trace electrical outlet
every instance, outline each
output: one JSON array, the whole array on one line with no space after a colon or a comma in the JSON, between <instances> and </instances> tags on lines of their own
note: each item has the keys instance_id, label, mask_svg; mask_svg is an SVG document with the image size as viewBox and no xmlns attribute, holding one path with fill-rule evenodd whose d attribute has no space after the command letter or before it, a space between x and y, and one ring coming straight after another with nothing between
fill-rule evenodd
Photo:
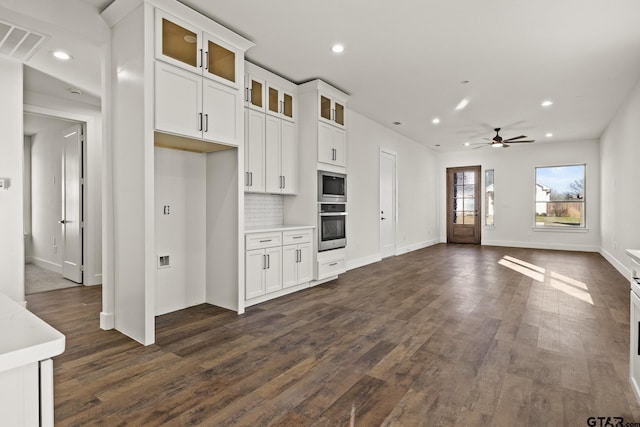
<instances>
[{"instance_id":1,"label":"electrical outlet","mask_svg":"<svg viewBox=\"0 0 640 427\"><path fill-rule=\"evenodd\" d=\"M158 263L157 267L158 269L162 268L166 268L170 267L170 256L168 255L159 255L158 258Z\"/></svg>"}]
</instances>

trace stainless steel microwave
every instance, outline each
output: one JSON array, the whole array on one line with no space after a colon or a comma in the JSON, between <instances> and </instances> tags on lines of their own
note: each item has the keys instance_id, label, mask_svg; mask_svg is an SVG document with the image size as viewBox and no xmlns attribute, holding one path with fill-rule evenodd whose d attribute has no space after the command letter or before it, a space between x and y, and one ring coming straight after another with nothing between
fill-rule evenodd
<instances>
[{"instance_id":1,"label":"stainless steel microwave","mask_svg":"<svg viewBox=\"0 0 640 427\"><path fill-rule=\"evenodd\" d=\"M345 174L338 173L318 170L318 202L325 203L346 203L347 199L347 178Z\"/></svg>"}]
</instances>

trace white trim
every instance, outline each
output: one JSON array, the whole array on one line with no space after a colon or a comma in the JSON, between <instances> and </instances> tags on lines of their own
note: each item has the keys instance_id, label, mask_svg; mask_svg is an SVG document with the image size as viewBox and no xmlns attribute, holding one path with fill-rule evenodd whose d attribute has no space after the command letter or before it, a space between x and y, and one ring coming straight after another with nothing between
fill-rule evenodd
<instances>
[{"instance_id":1,"label":"white trim","mask_svg":"<svg viewBox=\"0 0 640 427\"><path fill-rule=\"evenodd\" d=\"M548 227L542 226L532 226L532 230L536 232L550 232L573 233L586 233L590 231L590 229L585 227L575 228L571 228L571 226L564 227L558 226L559 227L549 226Z\"/></svg>"},{"instance_id":2,"label":"white trim","mask_svg":"<svg viewBox=\"0 0 640 427\"><path fill-rule=\"evenodd\" d=\"M599 253L621 274L626 278L631 278L631 271L621 262L611 254L603 248L600 248Z\"/></svg>"},{"instance_id":3,"label":"white trim","mask_svg":"<svg viewBox=\"0 0 640 427\"><path fill-rule=\"evenodd\" d=\"M50 271L60 274L62 274L62 265L53 262L40 258L32 256L31 258L31 262L37 266Z\"/></svg>"},{"instance_id":4,"label":"white trim","mask_svg":"<svg viewBox=\"0 0 640 427\"><path fill-rule=\"evenodd\" d=\"M432 246L441 242L438 238L429 240L413 244L397 248L396 252L396 256L400 255L417 250Z\"/></svg>"},{"instance_id":5,"label":"white trim","mask_svg":"<svg viewBox=\"0 0 640 427\"><path fill-rule=\"evenodd\" d=\"M281 289L275 292L273 292L253 298L249 300L245 300L243 304L245 308L280 297L286 295L302 290L306 289L310 287L310 282L306 282L301 284ZM233 308L229 310L235 311Z\"/></svg>"},{"instance_id":6,"label":"white trim","mask_svg":"<svg viewBox=\"0 0 640 427\"><path fill-rule=\"evenodd\" d=\"M100 315L100 328L104 330L111 330L115 328L115 322L114 313L109 313L101 312Z\"/></svg>"},{"instance_id":7,"label":"white trim","mask_svg":"<svg viewBox=\"0 0 640 427\"><path fill-rule=\"evenodd\" d=\"M346 271L358 268L371 264L378 262L382 260L380 254L376 254L369 256L360 258L353 260L347 261L345 265Z\"/></svg>"},{"instance_id":8,"label":"white trim","mask_svg":"<svg viewBox=\"0 0 640 427\"><path fill-rule=\"evenodd\" d=\"M554 243L532 242L501 241L487 241L483 240L481 244L484 246L517 247L518 248L542 249L553 250L576 251L583 252L599 252L601 247L593 245L582 245L560 244Z\"/></svg>"}]
</instances>

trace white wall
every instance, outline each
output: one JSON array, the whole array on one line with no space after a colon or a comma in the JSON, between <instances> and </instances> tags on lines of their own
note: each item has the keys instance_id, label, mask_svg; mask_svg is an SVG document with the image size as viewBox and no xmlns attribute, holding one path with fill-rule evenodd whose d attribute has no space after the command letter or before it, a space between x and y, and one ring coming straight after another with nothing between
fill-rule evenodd
<instances>
[{"instance_id":1,"label":"white wall","mask_svg":"<svg viewBox=\"0 0 640 427\"><path fill-rule=\"evenodd\" d=\"M437 164L435 152L348 109L347 170L348 184L347 255L347 267L352 268L372 262L380 259L379 204L379 164L380 148L388 149L397 154L397 198L398 212L396 255L435 243L438 238L437 213Z\"/></svg>"},{"instance_id":2,"label":"white wall","mask_svg":"<svg viewBox=\"0 0 640 427\"><path fill-rule=\"evenodd\" d=\"M598 251L600 246L600 153L598 141L579 141L577 142L549 142L518 146L513 146L507 149L485 148L440 154L439 188L440 234L441 241L446 241L446 167L481 165L484 185L484 170L494 168L495 210L495 228L482 228L482 244L490 245L588 251ZM588 231L533 231L534 220L535 166L549 166L586 163L586 222ZM481 218L485 218L483 208Z\"/></svg>"},{"instance_id":3,"label":"white wall","mask_svg":"<svg viewBox=\"0 0 640 427\"><path fill-rule=\"evenodd\" d=\"M156 269L156 316L205 302L206 209L206 156L202 154L159 148L155 148L155 234L156 256L170 255L170 267ZM169 206L169 213L165 215L164 206Z\"/></svg>"},{"instance_id":4,"label":"white wall","mask_svg":"<svg viewBox=\"0 0 640 427\"><path fill-rule=\"evenodd\" d=\"M62 218L62 159L64 147L64 140L61 129L69 126L69 122L60 122L58 126L44 130L31 137L31 164L32 168L31 181L32 204L31 213L31 231L30 238L31 246L30 261L43 268L62 274L63 250L61 226L58 221Z\"/></svg>"},{"instance_id":5,"label":"white wall","mask_svg":"<svg viewBox=\"0 0 640 427\"><path fill-rule=\"evenodd\" d=\"M637 186L640 181L640 169L638 165L640 154L640 81L629 95L603 134L600 140L601 172L601 186L603 190L601 200L601 238L602 254L625 275L632 264L624 252L625 249L640 249L640 229L635 222L640 211L640 191Z\"/></svg>"},{"instance_id":6,"label":"white wall","mask_svg":"<svg viewBox=\"0 0 640 427\"><path fill-rule=\"evenodd\" d=\"M7 189L0 189L0 291L16 301L24 303L24 249L23 226L23 121L22 115L23 103L23 64L0 58L0 91L2 98L0 105L0 178L8 178L11 186Z\"/></svg>"}]
</instances>

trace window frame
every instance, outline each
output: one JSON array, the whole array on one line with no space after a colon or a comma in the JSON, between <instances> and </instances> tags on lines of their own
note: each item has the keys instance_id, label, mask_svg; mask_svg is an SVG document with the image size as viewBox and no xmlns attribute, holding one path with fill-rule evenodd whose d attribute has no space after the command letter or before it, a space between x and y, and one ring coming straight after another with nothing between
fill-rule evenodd
<instances>
[{"instance_id":1,"label":"window frame","mask_svg":"<svg viewBox=\"0 0 640 427\"><path fill-rule=\"evenodd\" d=\"M492 169L485 169L484 180L484 189L483 187L484 199L483 201L484 205L484 224L483 224L485 228L495 228L495 169L491 168ZM487 178L490 171L492 176L493 194L493 215L491 224L487 223L489 208L488 203Z\"/></svg>"},{"instance_id":2,"label":"window frame","mask_svg":"<svg viewBox=\"0 0 640 427\"><path fill-rule=\"evenodd\" d=\"M587 162L579 162L575 163L566 163L538 166L534 166L533 181L533 225L532 227L534 231L547 231L570 232L579 232L588 231L587 216ZM568 167L572 167L573 166L583 166L583 199L580 201L566 201L570 203L582 203L583 207L583 213L582 224L574 226L570 225L560 226L554 226L538 225L536 221L537 211L536 213L536 208L538 201L536 197L537 193L536 189L537 183L537 170L542 169Z\"/></svg>"}]
</instances>

